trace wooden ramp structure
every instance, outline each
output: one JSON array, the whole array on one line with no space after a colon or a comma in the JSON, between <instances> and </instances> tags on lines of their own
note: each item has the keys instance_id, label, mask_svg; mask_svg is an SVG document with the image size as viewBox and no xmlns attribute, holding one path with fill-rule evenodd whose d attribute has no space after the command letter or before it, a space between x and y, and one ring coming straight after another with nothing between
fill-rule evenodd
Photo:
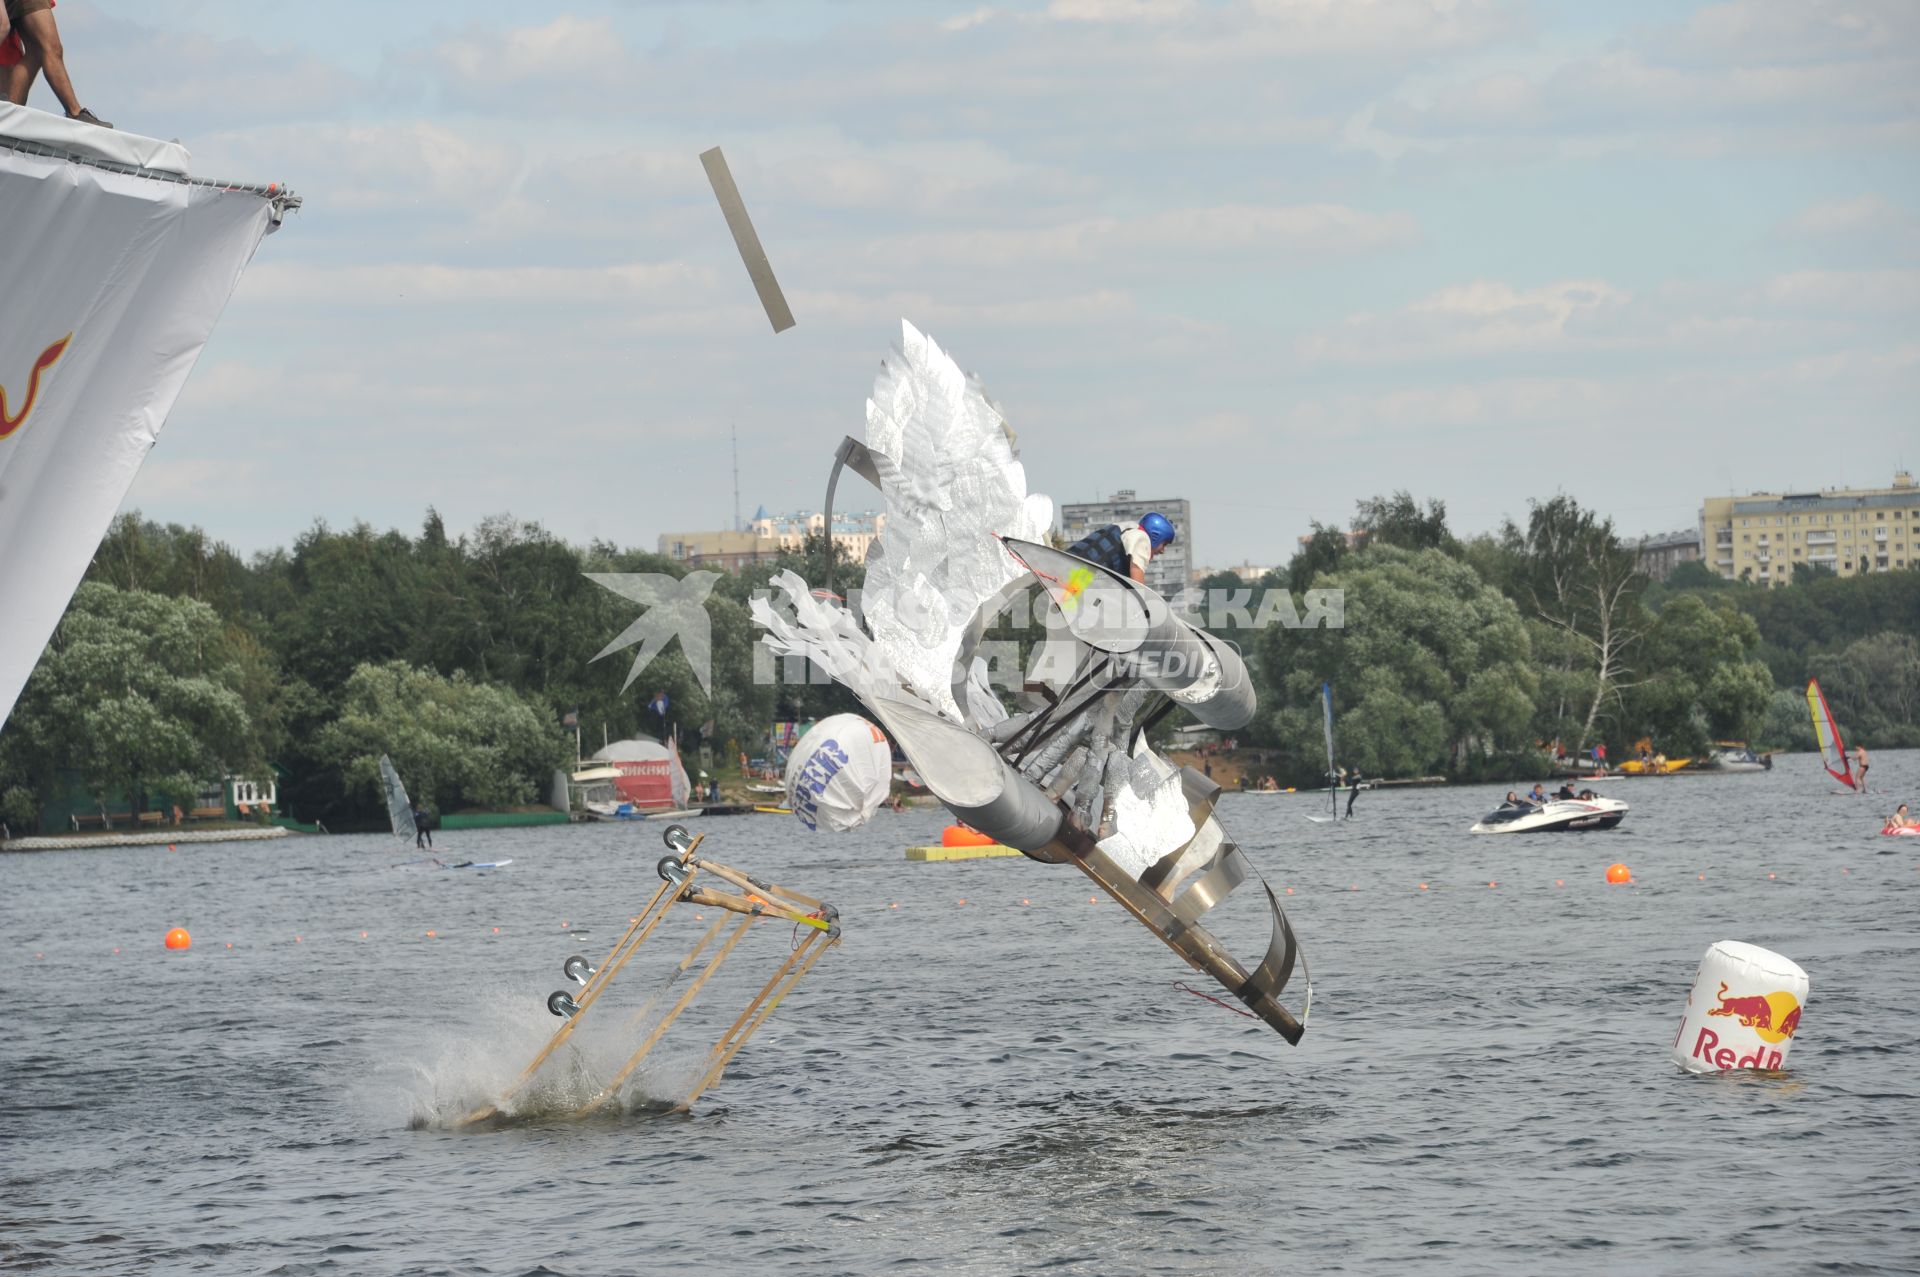
<instances>
[{"instance_id":1,"label":"wooden ramp structure","mask_svg":"<svg viewBox=\"0 0 1920 1277\"><path fill-rule=\"evenodd\" d=\"M670 852L656 866L663 883L598 966L578 954L565 960L563 973L581 987L552 993L546 1007L563 1022L500 1098L463 1116L456 1125L467 1126L508 1116L515 1098L525 1093L583 1024L621 973L679 904L689 904L718 912L669 971L668 983L653 996L662 998L682 976L693 974L682 993L653 1019L653 999L627 1022L634 1026L650 1021L650 1027L616 1071L570 1114L581 1118L601 1110L613 1100L758 923L773 920L791 922L795 941L787 946L783 959L705 1051L692 1085L666 1112L684 1112L720 1079L727 1065L825 952L840 943L839 912L831 905L697 854L705 835L691 836L684 826L672 825L662 837Z\"/></svg>"}]
</instances>

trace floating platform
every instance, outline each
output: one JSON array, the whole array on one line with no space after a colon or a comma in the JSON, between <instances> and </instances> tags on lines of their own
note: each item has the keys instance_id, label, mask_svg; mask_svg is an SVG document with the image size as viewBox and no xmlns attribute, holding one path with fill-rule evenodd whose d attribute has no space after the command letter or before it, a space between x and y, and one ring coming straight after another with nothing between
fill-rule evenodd
<instances>
[{"instance_id":1,"label":"floating platform","mask_svg":"<svg viewBox=\"0 0 1920 1277\"><path fill-rule=\"evenodd\" d=\"M0 842L0 851L33 851L106 848L132 846L272 840L288 836L288 829L277 826L260 828L241 828L221 830L173 830L120 833L109 831L98 834L31 836Z\"/></svg>"},{"instance_id":2,"label":"floating platform","mask_svg":"<svg viewBox=\"0 0 1920 1277\"><path fill-rule=\"evenodd\" d=\"M950 861L1002 857L1017 857L1025 854L1015 848L998 844L983 844L981 845L953 846L941 845L910 847L905 850L905 858L909 861L931 862L936 861Z\"/></svg>"}]
</instances>

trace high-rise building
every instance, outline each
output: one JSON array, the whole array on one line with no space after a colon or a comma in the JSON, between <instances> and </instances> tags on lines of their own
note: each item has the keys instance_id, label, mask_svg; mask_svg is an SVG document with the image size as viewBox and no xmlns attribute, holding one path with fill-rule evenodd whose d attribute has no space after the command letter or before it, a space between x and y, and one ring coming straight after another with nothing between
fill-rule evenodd
<instances>
[{"instance_id":1,"label":"high-rise building","mask_svg":"<svg viewBox=\"0 0 1920 1277\"><path fill-rule=\"evenodd\" d=\"M1703 558L1722 578L1772 586L1791 582L1794 566L1803 563L1826 567L1842 575L1907 568L1920 563L1920 491L1910 473L1901 470L1888 488L1787 493L1756 493L1745 496L1708 497L1702 503L1700 528Z\"/></svg>"},{"instance_id":2,"label":"high-rise building","mask_svg":"<svg viewBox=\"0 0 1920 1277\"><path fill-rule=\"evenodd\" d=\"M1146 568L1146 583L1169 598L1191 583L1194 562L1191 502L1182 498L1139 499L1133 489L1122 489L1105 501L1080 503L1063 503L1060 507L1060 533L1066 544L1071 544L1099 527L1111 524L1132 528L1147 512L1159 512L1168 518L1176 528L1176 540Z\"/></svg>"}]
</instances>

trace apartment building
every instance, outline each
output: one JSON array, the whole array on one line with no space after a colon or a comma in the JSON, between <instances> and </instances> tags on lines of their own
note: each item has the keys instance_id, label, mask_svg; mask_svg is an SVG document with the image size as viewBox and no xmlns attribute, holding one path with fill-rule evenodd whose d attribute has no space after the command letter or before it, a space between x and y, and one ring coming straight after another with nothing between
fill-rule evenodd
<instances>
[{"instance_id":1,"label":"apartment building","mask_svg":"<svg viewBox=\"0 0 1920 1277\"><path fill-rule=\"evenodd\" d=\"M1705 498L1699 519L1703 561L1723 578L1773 586L1791 582L1795 565L1805 563L1826 567L1842 575L1903 569L1920 562L1920 489L1909 472L1900 471L1890 487L1871 489L1826 489L1812 492L1770 493Z\"/></svg>"}]
</instances>

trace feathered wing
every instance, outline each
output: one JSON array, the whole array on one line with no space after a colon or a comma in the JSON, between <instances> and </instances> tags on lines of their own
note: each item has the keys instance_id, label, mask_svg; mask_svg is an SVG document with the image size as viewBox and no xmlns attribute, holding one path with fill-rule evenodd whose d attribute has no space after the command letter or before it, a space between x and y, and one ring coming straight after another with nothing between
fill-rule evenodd
<instances>
[{"instance_id":1,"label":"feathered wing","mask_svg":"<svg viewBox=\"0 0 1920 1277\"><path fill-rule=\"evenodd\" d=\"M1053 521L1053 504L1045 495L1030 494L1008 424L977 378L970 377L931 339L903 320L901 344L886 358L867 404L867 444L878 462L888 515L866 575L862 609L876 648L885 653L894 672L921 700L951 719L964 717L952 691L954 659L964 630L982 603L1021 572L995 539L995 534L1041 540Z\"/></svg>"}]
</instances>

